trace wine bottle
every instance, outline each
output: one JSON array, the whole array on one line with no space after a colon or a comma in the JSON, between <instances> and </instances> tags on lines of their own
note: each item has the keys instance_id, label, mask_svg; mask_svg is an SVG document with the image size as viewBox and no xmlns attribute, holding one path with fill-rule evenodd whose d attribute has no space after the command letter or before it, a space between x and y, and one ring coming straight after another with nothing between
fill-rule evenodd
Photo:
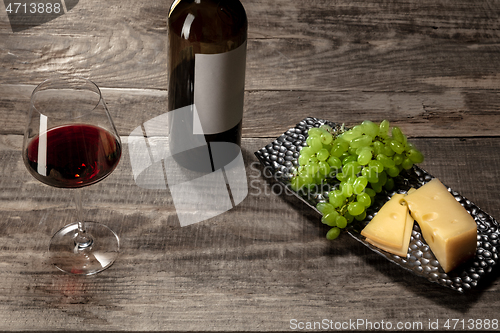
<instances>
[{"instance_id":1,"label":"wine bottle","mask_svg":"<svg viewBox=\"0 0 500 333\"><path fill-rule=\"evenodd\" d=\"M174 0L168 13L169 45L168 69L169 73L168 100L170 138L170 150L175 160L184 167L200 171L214 171L232 161L240 152L245 76L247 37L247 18L243 5L237 0ZM218 153L216 160L210 150L214 142L226 142L224 154Z\"/></svg>"}]
</instances>

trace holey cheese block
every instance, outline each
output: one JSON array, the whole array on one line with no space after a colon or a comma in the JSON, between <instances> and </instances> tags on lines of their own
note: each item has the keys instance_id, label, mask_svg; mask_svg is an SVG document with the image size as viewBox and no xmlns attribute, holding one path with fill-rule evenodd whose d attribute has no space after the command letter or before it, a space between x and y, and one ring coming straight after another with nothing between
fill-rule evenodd
<instances>
[{"instance_id":1,"label":"holey cheese block","mask_svg":"<svg viewBox=\"0 0 500 333\"><path fill-rule=\"evenodd\" d=\"M365 237L361 235L361 231L372 219L384 204L395 194L406 194L412 188L420 188L435 177L415 165L411 170L404 172L395 179L395 190L379 193L374 201L373 206L368 209L366 219L357 223L353 223L346 228L347 234L372 251L411 273L424 279L459 292L463 292L478 287L485 276L491 273L500 260L499 256L500 248L500 226L496 220L472 202L455 191L448 189L454 198L473 218L477 226L477 248L475 257L448 273L443 272L440 264L424 238L418 223L414 223L408 248L406 255L398 255L391 253L369 243ZM298 166L299 150L305 146L309 128L327 124L335 129L341 128L341 124L308 116L302 120L275 139L254 153L263 166L264 170L263 175L270 183L282 185L284 193L291 194L306 204L318 214L318 223L321 223L320 213L315 207L317 203L326 201L321 188L315 193L302 193L291 190L290 181L294 167ZM341 235L337 240L329 241L328 246L335 247L338 242L345 241L345 235ZM283 200L293 200L291 196L285 195ZM334 268L324 267L325 271Z\"/></svg>"},{"instance_id":2,"label":"holey cheese block","mask_svg":"<svg viewBox=\"0 0 500 333\"><path fill-rule=\"evenodd\" d=\"M404 257L407 255L414 222L413 218L409 214L408 206L404 200L405 194L395 194L388 202L384 204L378 212L368 224L361 232L361 235L365 236L367 242L383 250L396 255Z\"/></svg>"},{"instance_id":3,"label":"holey cheese block","mask_svg":"<svg viewBox=\"0 0 500 333\"><path fill-rule=\"evenodd\" d=\"M404 198L408 205L411 215L418 223L422 231L422 235L436 257L445 272L449 272L475 255L477 246L477 225L473 218L438 179L434 178L429 182L418 189L412 192Z\"/></svg>"}]
</instances>

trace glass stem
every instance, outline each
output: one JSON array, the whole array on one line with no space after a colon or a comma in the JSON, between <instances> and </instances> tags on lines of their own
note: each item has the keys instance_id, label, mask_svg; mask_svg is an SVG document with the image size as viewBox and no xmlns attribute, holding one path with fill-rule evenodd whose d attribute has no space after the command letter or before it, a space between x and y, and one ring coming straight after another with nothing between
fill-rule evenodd
<instances>
[{"instance_id":1,"label":"glass stem","mask_svg":"<svg viewBox=\"0 0 500 333\"><path fill-rule=\"evenodd\" d=\"M77 233L74 240L75 242L75 251L85 250L91 247L93 242L92 236L86 232L84 220L84 216L82 202L82 189L76 189L72 192L74 192L74 198L76 206L76 214L78 227L77 229Z\"/></svg>"}]
</instances>

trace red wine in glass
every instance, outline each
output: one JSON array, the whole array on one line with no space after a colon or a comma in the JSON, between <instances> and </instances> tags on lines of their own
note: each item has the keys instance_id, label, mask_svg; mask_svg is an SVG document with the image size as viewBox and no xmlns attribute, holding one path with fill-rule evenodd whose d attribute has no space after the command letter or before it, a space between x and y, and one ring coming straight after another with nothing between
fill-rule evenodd
<instances>
[{"instance_id":1,"label":"red wine in glass","mask_svg":"<svg viewBox=\"0 0 500 333\"><path fill-rule=\"evenodd\" d=\"M82 124L64 125L49 129L45 134L37 136L28 144L26 155L29 170L35 178L48 185L64 188L75 188L93 184L104 178L112 172L118 163L121 155L121 147L116 137L106 130L97 126Z\"/></svg>"}]
</instances>

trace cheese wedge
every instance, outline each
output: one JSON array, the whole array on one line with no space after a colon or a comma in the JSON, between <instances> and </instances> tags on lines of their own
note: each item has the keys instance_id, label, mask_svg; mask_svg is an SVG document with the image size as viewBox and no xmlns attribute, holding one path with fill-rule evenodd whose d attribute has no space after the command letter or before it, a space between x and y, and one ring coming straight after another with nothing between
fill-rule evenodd
<instances>
[{"instance_id":1,"label":"cheese wedge","mask_svg":"<svg viewBox=\"0 0 500 333\"><path fill-rule=\"evenodd\" d=\"M381 244L371 239L367 238L366 241L371 244L385 251L399 256L405 258L407 255L410 241L414 223L414 220L408 212L407 212L404 231L403 238L402 246L398 247L392 247Z\"/></svg>"},{"instance_id":2,"label":"cheese wedge","mask_svg":"<svg viewBox=\"0 0 500 333\"><path fill-rule=\"evenodd\" d=\"M408 212L408 206L403 202L404 194L396 194L391 197L391 199L383 205L379 211L361 232L362 235L380 245L390 247L388 248L401 249L403 246L405 229Z\"/></svg>"},{"instance_id":3,"label":"cheese wedge","mask_svg":"<svg viewBox=\"0 0 500 333\"><path fill-rule=\"evenodd\" d=\"M445 272L448 272L475 255L477 244L477 225L472 217L439 180L435 178L404 198L408 205L411 215L419 225L424 238Z\"/></svg>"}]
</instances>

